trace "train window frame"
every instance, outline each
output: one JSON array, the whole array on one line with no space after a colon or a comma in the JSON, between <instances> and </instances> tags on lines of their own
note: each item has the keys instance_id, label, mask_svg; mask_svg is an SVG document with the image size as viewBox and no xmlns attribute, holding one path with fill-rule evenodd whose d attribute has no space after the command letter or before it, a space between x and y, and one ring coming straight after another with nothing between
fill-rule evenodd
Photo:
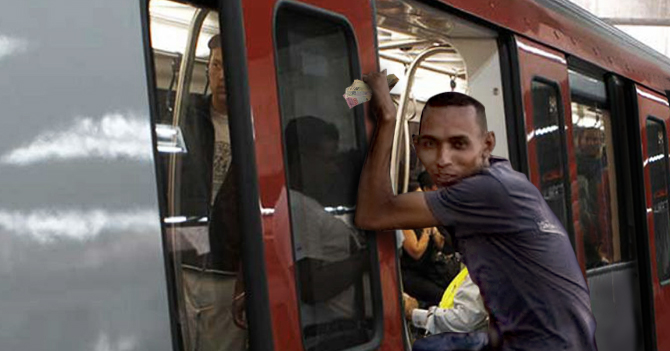
<instances>
[{"instance_id":1,"label":"train window frame","mask_svg":"<svg viewBox=\"0 0 670 351\"><path fill-rule=\"evenodd\" d=\"M647 147L647 159L650 157L648 149L649 145L648 140L649 140L647 126L650 122L660 124L663 134L664 141L663 150L664 169L665 189L668 196L668 200L670 200L670 156L668 152L668 134L666 122L662 119L649 114L645 119L645 131L647 134L647 139L643 141ZM654 242L656 271L656 275L659 281L659 286L664 287L670 285L670 277L663 279L659 266L658 247L656 228L656 222L652 219L654 223L654 232L649 234L654 234ZM650 186L651 188L652 176L650 170L649 172L649 178ZM665 255L670 257L670 250L666 250ZM670 238L670 230L667 230L666 235ZM668 220L670 224L670 209L668 212ZM653 192L652 195L652 199L650 199L652 203L652 209L653 207ZM670 270L666 272L666 275L670 275Z\"/></svg>"},{"instance_id":2,"label":"train window frame","mask_svg":"<svg viewBox=\"0 0 670 351\"><path fill-rule=\"evenodd\" d=\"M232 153L234 158L248 161L236 163L235 171L237 191L236 196L239 212L240 225L245 234L242 241L240 254L242 263L245 268L243 273L246 298L246 313L249 350L274 350L264 255L260 209L257 202L259 190L255 154L244 151L254 148L254 140L253 127L249 102L248 79L244 39L244 26L239 15L242 11L240 3L236 1L224 2L213 0L172 0L174 2L218 12L221 41L221 49L224 54L223 68L226 72L224 84L228 87L239 87L239 89L226 89L229 102L227 108L229 115L235 115L241 118L231 118L228 123ZM181 326L180 308L177 294L180 287L177 281L168 232L162 216L169 213L167 199L163 196L169 180L163 176L158 160L161 152L157 147L159 139L155 127L159 125L161 117L154 49L151 38L151 16L150 5L153 0L140 0L140 5L142 45L147 85L147 94L154 166L154 179L157 189L163 260L166 279L165 289L168 301L172 346L173 350L184 350L184 335ZM231 50L237 55L224 55Z\"/></svg>"},{"instance_id":3,"label":"train window frame","mask_svg":"<svg viewBox=\"0 0 670 351\"><path fill-rule=\"evenodd\" d=\"M531 101L533 98L533 83L536 82L547 85L555 89L558 102L557 106L558 110L558 119L560 146L560 154L563 170L563 179L564 193L566 220L565 229L567 233L574 251L577 252L577 248L575 238L575 232L573 215L572 210L572 190L570 178L568 150L565 115L563 103L564 98L562 89L560 84L556 81L540 75L536 74L530 78L530 85ZM529 171L533 173L532 161L527 157L527 166ZM528 147L529 141L525 142L526 153L529 157ZM533 121L535 121L535 116L533 115ZM526 117L523 122L526 123Z\"/></svg>"},{"instance_id":4,"label":"train window frame","mask_svg":"<svg viewBox=\"0 0 670 351\"><path fill-rule=\"evenodd\" d=\"M283 9L306 16L327 21L341 27L347 45L346 49L349 57L349 69L352 74L351 80L355 79L356 74L361 75L361 68L356 37L354 28L350 21L343 15L310 5L287 0L280 0L274 8L272 29L273 35L273 49L276 78L279 109L280 124L283 125L285 120L285 107L281 104L282 98L282 92L279 75L280 61L279 49L278 16ZM372 336L367 342L348 347L338 351L364 351L376 349L381 345L383 337L383 304L376 232L370 231L364 231L367 238L370 266L369 288L372 302L373 330ZM355 141L361 152L366 156L368 148L364 105L358 105L351 109L354 115L355 123ZM302 319L301 283L296 269L295 280L296 296L298 300L298 316L300 323L300 334L303 348L306 344L305 331ZM284 172L285 180L289 181L289 166L287 158L287 146L284 133L281 133ZM290 226L291 252L293 262L297 263L294 226L292 215L289 221ZM291 194L287 189L287 199L290 215Z\"/></svg>"}]
</instances>

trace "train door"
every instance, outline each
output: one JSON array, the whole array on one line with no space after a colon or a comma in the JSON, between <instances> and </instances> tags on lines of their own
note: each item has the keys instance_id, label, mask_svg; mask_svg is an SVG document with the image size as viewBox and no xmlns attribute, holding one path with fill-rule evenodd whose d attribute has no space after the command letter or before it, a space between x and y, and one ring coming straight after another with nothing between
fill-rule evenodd
<instances>
[{"instance_id":1,"label":"train door","mask_svg":"<svg viewBox=\"0 0 670 351\"><path fill-rule=\"evenodd\" d=\"M636 86L638 108L643 154L643 165L645 182L646 212L648 231L649 254L653 291L654 318L656 327L657 349L664 350L670 348L670 338L664 328L670 319L670 209L668 205L668 184L670 177L668 162L668 130L670 119L670 113L668 101L665 97L643 87Z\"/></svg>"},{"instance_id":2,"label":"train door","mask_svg":"<svg viewBox=\"0 0 670 351\"><path fill-rule=\"evenodd\" d=\"M350 109L341 97L345 88L364 73L378 69L375 51L374 5L371 1L349 0L264 1L242 0L243 18L245 28L250 102L254 122L255 146L259 183L271 326L275 350L362 350L403 348L402 320L395 262L395 239L391 233L379 234L359 231L352 225L358 178L364 160L367 140L372 124L363 105Z\"/></svg>"},{"instance_id":3,"label":"train door","mask_svg":"<svg viewBox=\"0 0 670 351\"><path fill-rule=\"evenodd\" d=\"M574 160L577 176L577 200L579 204L579 216L575 218L582 230L583 240L576 244L584 248L586 274L591 301L591 307L597 323L596 338L599 348L603 350L643 350L644 346L640 296L641 284L635 243L639 236L634 215L634 205L630 167L632 163L627 130L636 129L635 122L631 125L630 101L625 98L625 88L618 78L574 58L569 58L569 77Z\"/></svg>"},{"instance_id":4,"label":"train door","mask_svg":"<svg viewBox=\"0 0 670 351\"><path fill-rule=\"evenodd\" d=\"M583 268L584 256L582 246L574 243L580 243L582 235L579 225L575 225L573 217L579 210L573 191L578 188L572 183L576 178L575 160L572 156L571 112L567 61L562 53L526 39L517 37L516 42L519 60L523 101L530 182L536 185L549 205L568 232L572 243L576 250L578 259Z\"/></svg>"}]
</instances>

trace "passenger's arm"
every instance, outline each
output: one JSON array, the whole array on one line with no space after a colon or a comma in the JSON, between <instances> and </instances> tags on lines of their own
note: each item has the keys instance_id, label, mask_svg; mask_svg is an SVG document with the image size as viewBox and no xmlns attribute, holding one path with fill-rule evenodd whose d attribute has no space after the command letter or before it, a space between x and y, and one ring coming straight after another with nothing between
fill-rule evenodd
<instances>
[{"instance_id":1,"label":"passenger's arm","mask_svg":"<svg viewBox=\"0 0 670 351\"><path fill-rule=\"evenodd\" d=\"M454 304L453 308L446 309L440 308L432 308L428 311L424 310L416 309L412 312L412 319L414 324L418 327L424 328L432 334L447 332L461 332L459 333L471 332L482 328L486 325L486 321L488 314L484 306L478 287L468 278L458 290L454 300Z\"/></svg>"},{"instance_id":2,"label":"passenger's arm","mask_svg":"<svg viewBox=\"0 0 670 351\"><path fill-rule=\"evenodd\" d=\"M370 230L381 230L434 227L439 224L429 209L423 193L414 192L397 196L393 194L390 177L390 164L392 144L395 125L396 109L391 99L386 79L386 73L372 73L362 78L373 90L372 102L377 118L377 124L374 138L361 174L358 193L358 198L355 221L359 228Z\"/></svg>"},{"instance_id":3,"label":"passenger's arm","mask_svg":"<svg viewBox=\"0 0 670 351\"><path fill-rule=\"evenodd\" d=\"M442 234L438 232L436 228L431 228L432 237L438 249L441 250L444 248L445 242L445 238Z\"/></svg>"},{"instance_id":4,"label":"passenger's arm","mask_svg":"<svg viewBox=\"0 0 670 351\"><path fill-rule=\"evenodd\" d=\"M413 230L402 230L404 238L403 245L404 250L415 260L419 260L425 252L428 246L430 238L430 235L422 235L420 239L417 240L417 236Z\"/></svg>"}]
</instances>

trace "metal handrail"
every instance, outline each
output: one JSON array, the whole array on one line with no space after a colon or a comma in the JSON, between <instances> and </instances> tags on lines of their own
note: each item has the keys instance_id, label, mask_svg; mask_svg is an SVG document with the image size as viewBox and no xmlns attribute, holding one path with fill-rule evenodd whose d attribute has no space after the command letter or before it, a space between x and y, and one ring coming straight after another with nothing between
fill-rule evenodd
<instances>
[{"instance_id":1,"label":"metal handrail","mask_svg":"<svg viewBox=\"0 0 670 351\"><path fill-rule=\"evenodd\" d=\"M195 63L195 54L198 38L203 24L206 17L209 13L209 10L203 9L196 9L189 26L188 37L185 50L181 62L179 72L179 77L177 83L177 90L175 100L175 104L172 122L173 127L178 127L188 99L193 68ZM175 185L177 180L176 167L177 158L175 154L170 155L168 170L168 210L169 216L175 216L176 192Z\"/></svg>"},{"instance_id":2,"label":"metal handrail","mask_svg":"<svg viewBox=\"0 0 670 351\"><path fill-rule=\"evenodd\" d=\"M195 63L195 51L197 44L197 40L201 31L204 21L210 10L201 9L197 9L192 18L189 28L188 37L185 50L180 64L179 75L175 100L175 105L172 121L173 127L178 127L188 99L193 68ZM171 154L168 163L168 212L169 216L176 216L177 204L180 199L177 196L176 186L180 179L180 174L177 173L177 164L178 160L176 154ZM185 305L186 297L181 289L177 289L177 298L180 302L178 307L180 318L186 316L186 310ZM175 259L175 279L179 287L183 278L181 274L180 259ZM179 247L179 240L172 240L172 246L171 250L178 256L181 251ZM184 337L184 345L187 349L198 348L197 341L195 346L190 345L190 338ZM187 322L182 325L182 331L185 335L189 335L189 328Z\"/></svg>"},{"instance_id":3,"label":"metal handrail","mask_svg":"<svg viewBox=\"0 0 670 351\"><path fill-rule=\"evenodd\" d=\"M403 187L402 188L403 192L407 191L409 180L409 170L410 166L408 161L410 149L410 144L408 121L404 118L410 93L413 85L413 81L415 73L425 59L437 54L454 52L452 46L437 46L422 51L410 65L405 77L406 85L402 93L399 105L397 112L392 149L390 173L394 193L398 194L397 183L397 171L399 167L398 144L403 132L406 134L404 139L407 156L406 157Z\"/></svg>"},{"instance_id":4,"label":"metal handrail","mask_svg":"<svg viewBox=\"0 0 670 351\"><path fill-rule=\"evenodd\" d=\"M195 54L197 45L197 41L205 19L209 13L209 10L205 9L197 9L191 21L189 28L187 44L185 50L181 64L177 89L177 93L175 107L175 112L173 116L173 125L178 127L190 90L190 85L192 77L192 73L195 62Z\"/></svg>"}]
</instances>

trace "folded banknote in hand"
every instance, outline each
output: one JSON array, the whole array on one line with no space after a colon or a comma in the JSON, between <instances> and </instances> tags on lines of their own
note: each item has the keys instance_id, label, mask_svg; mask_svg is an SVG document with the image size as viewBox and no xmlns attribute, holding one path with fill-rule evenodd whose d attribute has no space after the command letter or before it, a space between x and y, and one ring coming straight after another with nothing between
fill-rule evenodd
<instances>
[{"instance_id":1,"label":"folded banknote in hand","mask_svg":"<svg viewBox=\"0 0 670 351\"><path fill-rule=\"evenodd\" d=\"M353 84L345 90L345 94L343 96L347 103L350 108L371 100L372 92L370 88L367 84L360 80L354 80ZM394 74L387 75L387 81L389 89L393 89L399 80Z\"/></svg>"}]
</instances>

